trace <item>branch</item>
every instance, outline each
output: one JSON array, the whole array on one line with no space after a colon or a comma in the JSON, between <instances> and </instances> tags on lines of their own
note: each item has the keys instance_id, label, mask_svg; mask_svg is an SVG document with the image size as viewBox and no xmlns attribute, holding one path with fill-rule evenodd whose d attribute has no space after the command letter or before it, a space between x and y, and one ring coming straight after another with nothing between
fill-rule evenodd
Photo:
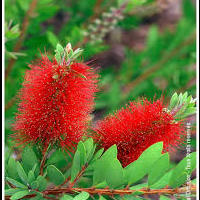
<instances>
[{"instance_id":1,"label":"branch","mask_svg":"<svg viewBox=\"0 0 200 200\"><path fill-rule=\"evenodd\" d=\"M37 4L37 0L32 0L32 1L30 5L29 9L26 14L24 18L24 20L22 24L22 28L21 33L19 39L16 44L13 50L15 52L19 52L20 48L21 50L22 44L23 43L26 33L27 29L29 25L29 20L30 18L33 14ZM5 79L7 79L15 63L16 59L11 58L9 61L8 65L5 71Z\"/></svg>"},{"instance_id":2,"label":"branch","mask_svg":"<svg viewBox=\"0 0 200 200\"><path fill-rule=\"evenodd\" d=\"M81 170L76 177L73 182L69 184L69 188L73 188L73 187L83 174L85 171L88 165L87 162L82 168Z\"/></svg>"},{"instance_id":3,"label":"branch","mask_svg":"<svg viewBox=\"0 0 200 200\"><path fill-rule=\"evenodd\" d=\"M43 175L43 169L46 161L47 155L47 153L49 149L49 145L46 145L46 146L43 152L43 156L41 161L40 170L40 175Z\"/></svg>"},{"instance_id":4,"label":"branch","mask_svg":"<svg viewBox=\"0 0 200 200\"><path fill-rule=\"evenodd\" d=\"M17 95L15 95L15 96L11 98L5 106L5 110L7 110L11 107L13 106L17 99Z\"/></svg>"},{"instance_id":5,"label":"branch","mask_svg":"<svg viewBox=\"0 0 200 200\"><path fill-rule=\"evenodd\" d=\"M130 195L136 192L140 192L144 194L141 195L157 194L161 195L162 194L174 195L175 194L183 194L187 192L188 191L188 187L184 187L173 189L166 189L168 188L160 189L153 189L145 188L137 190L123 189L113 189L115 190L104 188L105 189L87 188L71 188L67 187L69 188L55 189L50 189L43 192L43 195L51 195L66 194L64 193L71 194L75 194L78 192L86 192L92 195L98 194L99 195L106 195L110 196L117 195ZM193 194L197 193L196 192L196 186L192 185L191 189L190 187L190 192ZM35 196L36 195L28 195L23 198L31 198ZM10 199L10 196L6 196L5 200L6 199Z\"/></svg>"},{"instance_id":6,"label":"branch","mask_svg":"<svg viewBox=\"0 0 200 200\"><path fill-rule=\"evenodd\" d=\"M184 41L180 44L174 49L168 53L155 65L149 69L148 69L142 74L134 80L128 84L126 86L124 89L124 95L127 96L132 89L133 88L145 80L150 76L156 71L159 69L166 63L174 56L185 46L189 45L194 42L196 38L196 34L194 32L188 39Z\"/></svg>"},{"instance_id":7,"label":"branch","mask_svg":"<svg viewBox=\"0 0 200 200\"><path fill-rule=\"evenodd\" d=\"M101 3L102 5L103 0L97 0L94 7L94 13L91 17L89 21L91 21L95 19L98 15L100 11Z\"/></svg>"},{"instance_id":8,"label":"branch","mask_svg":"<svg viewBox=\"0 0 200 200\"><path fill-rule=\"evenodd\" d=\"M170 195L177 194L181 194L185 193L188 189L187 187L181 187L183 188L169 189L153 189L151 190L147 188L147 189L134 190L126 189L116 189L114 190L110 189L106 189L86 188L65 188L56 190L56 189L49 190L45 191L45 194L49 195L50 194L69 193L73 193L82 192L84 191L87 192L91 195L97 194L104 195L122 195L131 194L135 192L141 192L144 194L172 194ZM196 191L196 186L192 186L191 189L191 193L195 193Z\"/></svg>"}]
</instances>

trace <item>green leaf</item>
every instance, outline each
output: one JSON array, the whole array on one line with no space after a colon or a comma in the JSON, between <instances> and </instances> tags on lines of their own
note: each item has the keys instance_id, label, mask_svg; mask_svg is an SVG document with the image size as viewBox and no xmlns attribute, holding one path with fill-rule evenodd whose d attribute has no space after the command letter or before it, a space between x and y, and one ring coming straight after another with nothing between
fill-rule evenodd
<instances>
[{"instance_id":1,"label":"green leaf","mask_svg":"<svg viewBox=\"0 0 200 200\"><path fill-rule=\"evenodd\" d=\"M80 159L81 155L79 151L76 151L74 157L72 164L71 171L71 181L72 183L81 169L80 165L81 161Z\"/></svg>"},{"instance_id":2,"label":"green leaf","mask_svg":"<svg viewBox=\"0 0 200 200\"><path fill-rule=\"evenodd\" d=\"M115 188L120 186L123 185L124 181L124 174L123 169L120 162L118 161L120 160L114 159L111 163L108 169L105 170L107 170L106 181L108 184L110 188Z\"/></svg>"},{"instance_id":3,"label":"green leaf","mask_svg":"<svg viewBox=\"0 0 200 200\"><path fill-rule=\"evenodd\" d=\"M95 161L100 158L98 157L101 157L102 153L103 155L104 149L103 147L102 149L98 150L94 156L92 160L93 163Z\"/></svg>"},{"instance_id":4,"label":"green leaf","mask_svg":"<svg viewBox=\"0 0 200 200\"><path fill-rule=\"evenodd\" d=\"M38 181L33 181L31 184L31 188L33 189L37 189L39 186L39 185Z\"/></svg>"},{"instance_id":5,"label":"green leaf","mask_svg":"<svg viewBox=\"0 0 200 200\"><path fill-rule=\"evenodd\" d=\"M160 200L170 200L172 199L166 196L162 195L160 196Z\"/></svg>"},{"instance_id":6,"label":"green leaf","mask_svg":"<svg viewBox=\"0 0 200 200\"><path fill-rule=\"evenodd\" d=\"M102 161L104 159L108 159L111 158L109 159L116 158L117 158L117 146L115 145L111 146L101 157Z\"/></svg>"},{"instance_id":7,"label":"green leaf","mask_svg":"<svg viewBox=\"0 0 200 200\"><path fill-rule=\"evenodd\" d=\"M114 145L108 149L103 155L94 165L93 181L93 185L97 186L96 185L105 181L107 181L106 182L110 188L115 188L123 184L124 182L124 173L121 164L117 158L117 149L116 145Z\"/></svg>"},{"instance_id":8,"label":"green leaf","mask_svg":"<svg viewBox=\"0 0 200 200\"><path fill-rule=\"evenodd\" d=\"M7 177L6 176L6 180L15 186L19 188L26 188L26 185L23 184L11 178Z\"/></svg>"},{"instance_id":9,"label":"green leaf","mask_svg":"<svg viewBox=\"0 0 200 200\"><path fill-rule=\"evenodd\" d=\"M23 190L25 191L20 191L11 196L10 200L11 199L12 200L16 200L20 199L29 194L29 191L27 190Z\"/></svg>"},{"instance_id":10,"label":"green leaf","mask_svg":"<svg viewBox=\"0 0 200 200\"><path fill-rule=\"evenodd\" d=\"M150 186L152 185L160 179L165 173L169 168L169 155L170 154L166 153L163 155L157 160L153 163L153 169L152 167L149 173L148 180L148 185Z\"/></svg>"},{"instance_id":11,"label":"green leaf","mask_svg":"<svg viewBox=\"0 0 200 200\"><path fill-rule=\"evenodd\" d=\"M39 163L39 162L35 153L32 149L31 147L27 146L22 153L22 160L23 166L26 171L27 172L31 170L34 166L34 165Z\"/></svg>"},{"instance_id":12,"label":"green leaf","mask_svg":"<svg viewBox=\"0 0 200 200\"><path fill-rule=\"evenodd\" d=\"M77 151L81 152L80 153L80 167L81 167L85 164L87 160L86 159L86 149L84 143L81 141L80 141L77 146Z\"/></svg>"},{"instance_id":13,"label":"green leaf","mask_svg":"<svg viewBox=\"0 0 200 200\"><path fill-rule=\"evenodd\" d=\"M64 52L64 48L62 47L63 46L58 43L56 47L56 52L59 52L57 53L62 54Z\"/></svg>"},{"instance_id":14,"label":"green leaf","mask_svg":"<svg viewBox=\"0 0 200 200\"><path fill-rule=\"evenodd\" d=\"M96 185L95 184L95 188L104 188L108 186L107 182L105 181L104 181L100 183Z\"/></svg>"},{"instance_id":15,"label":"green leaf","mask_svg":"<svg viewBox=\"0 0 200 200\"><path fill-rule=\"evenodd\" d=\"M7 167L6 165L6 170L9 177L14 179L18 179L19 177L19 176L16 169L17 168L17 164L15 160L15 159L10 156L8 163Z\"/></svg>"},{"instance_id":16,"label":"green leaf","mask_svg":"<svg viewBox=\"0 0 200 200\"><path fill-rule=\"evenodd\" d=\"M55 185L59 185L63 183L65 180L65 178L61 171L58 169L53 165L49 165L47 168L47 176L49 177L50 181L54 183Z\"/></svg>"},{"instance_id":17,"label":"green leaf","mask_svg":"<svg viewBox=\"0 0 200 200\"><path fill-rule=\"evenodd\" d=\"M6 189L5 191L5 195L10 195L8 196L15 194L15 193L20 191L23 189L17 188L12 188L10 189Z\"/></svg>"},{"instance_id":18,"label":"green leaf","mask_svg":"<svg viewBox=\"0 0 200 200\"><path fill-rule=\"evenodd\" d=\"M56 47L55 53L56 51L55 57L58 63L60 63L63 55L64 53L64 48L58 43Z\"/></svg>"},{"instance_id":19,"label":"green leaf","mask_svg":"<svg viewBox=\"0 0 200 200\"><path fill-rule=\"evenodd\" d=\"M101 158L94 163L94 167L93 181L93 185L96 185L104 181L106 181L106 177L109 175L108 172L111 168L116 165L117 166L116 162L117 154L117 149L116 145L112 145L101 157ZM112 165L113 162L113 166Z\"/></svg>"},{"instance_id":20,"label":"green leaf","mask_svg":"<svg viewBox=\"0 0 200 200\"><path fill-rule=\"evenodd\" d=\"M47 180L43 177L45 176L39 176L37 177L38 187L39 192L40 191L44 191L45 190L47 185Z\"/></svg>"},{"instance_id":21,"label":"green leaf","mask_svg":"<svg viewBox=\"0 0 200 200\"><path fill-rule=\"evenodd\" d=\"M144 177L149 171L150 170L152 165L161 155L163 147L163 143L161 142L157 142L159 143L154 144L144 151L140 157L134 162L128 165L125 169L125 176L127 180L129 185L134 183L138 181Z\"/></svg>"},{"instance_id":22,"label":"green leaf","mask_svg":"<svg viewBox=\"0 0 200 200\"><path fill-rule=\"evenodd\" d=\"M188 107L182 115L184 115L180 118L185 118L196 113L196 107L189 107L189 109Z\"/></svg>"},{"instance_id":23,"label":"green leaf","mask_svg":"<svg viewBox=\"0 0 200 200\"><path fill-rule=\"evenodd\" d=\"M185 102L188 96L188 92L184 92L186 93L182 94L182 103Z\"/></svg>"},{"instance_id":24,"label":"green leaf","mask_svg":"<svg viewBox=\"0 0 200 200\"><path fill-rule=\"evenodd\" d=\"M168 185L171 175L173 171L174 170L171 170L165 174L162 178L152 185L149 187L152 189L161 189Z\"/></svg>"},{"instance_id":25,"label":"green leaf","mask_svg":"<svg viewBox=\"0 0 200 200\"><path fill-rule=\"evenodd\" d=\"M27 175L24 170L22 166L19 162L18 160L17 165L17 170L18 174L22 181L26 184L28 183L28 179Z\"/></svg>"},{"instance_id":26,"label":"green leaf","mask_svg":"<svg viewBox=\"0 0 200 200\"><path fill-rule=\"evenodd\" d=\"M99 200L106 200L106 198L101 195L99 198Z\"/></svg>"},{"instance_id":27,"label":"green leaf","mask_svg":"<svg viewBox=\"0 0 200 200\"><path fill-rule=\"evenodd\" d=\"M188 177L196 167L196 152L194 152L192 153L187 155L184 159L180 161L173 171L173 172L170 179L169 184L170 187L175 188L180 186L186 182Z\"/></svg>"},{"instance_id":28,"label":"green leaf","mask_svg":"<svg viewBox=\"0 0 200 200\"><path fill-rule=\"evenodd\" d=\"M145 188L149 187L148 186L148 184L146 183L143 183L130 187L131 190L137 190Z\"/></svg>"},{"instance_id":29,"label":"green leaf","mask_svg":"<svg viewBox=\"0 0 200 200\"><path fill-rule=\"evenodd\" d=\"M91 159L93 155L95 150L93 142L93 140L94 139L91 138L87 139L84 143L85 149L86 147L86 159L88 163Z\"/></svg>"},{"instance_id":30,"label":"green leaf","mask_svg":"<svg viewBox=\"0 0 200 200\"><path fill-rule=\"evenodd\" d=\"M63 200L73 200L73 197L69 195L66 195L66 194L60 199Z\"/></svg>"},{"instance_id":31,"label":"green leaf","mask_svg":"<svg viewBox=\"0 0 200 200\"><path fill-rule=\"evenodd\" d=\"M177 105L178 101L178 94L176 93L174 93L171 98L170 103L169 109L171 110L172 109Z\"/></svg>"},{"instance_id":32,"label":"green leaf","mask_svg":"<svg viewBox=\"0 0 200 200\"><path fill-rule=\"evenodd\" d=\"M83 50L79 48L75 50L72 55L71 58L74 60L80 56L82 54Z\"/></svg>"},{"instance_id":33,"label":"green leaf","mask_svg":"<svg viewBox=\"0 0 200 200\"><path fill-rule=\"evenodd\" d=\"M76 196L75 196L73 200L86 200L90 197L89 193L85 192L81 192L81 193Z\"/></svg>"},{"instance_id":34,"label":"green leaf","mask_svg":"<svg viewBox=\"0 0 200 200\"><path fill-rule=\"evenodd\" d=\"M195 114L196 110L195 104L195 100L193 99L191 95L189 97L187 92L183 93L185 94L180 93L178 97L177 93L175 93L172 97L170 103L169 110L177 110L176 115L175 113L175 118L176 120L180 120L185 118L193 114Z\"/></svg>"},{"instance_id":35,"label":"green leaf","mask_svg":"<svg viewBox=\"0 0 200 200\"><path fill-rule=\"evenodd\" d=\"M42 194L38 192L34 192L36 193L36 196L30 199L33 200L46 200L46 198L44 198Z\"/></svg>"},{"instance_id":36,"label":"green leaf","mask_svg":"<svg viewBox=\"0 0 200 200\"><path fill-rule=\"evenodd\" d=\"M49 159L47 160L46 165L47 166L52 164L56 166L56 167L60 169L61 168L63 167L61 166L65 166L67 165L67 161L68 157L64 155L64 153L60 150L55 150L57 151L53 152Z\"/></svg>"},{"instance_id":37,"label":"green leaf","mask_svg":"<svg viewBox=\"0 0 200 200\"><path fill-rule=\"evenodd\" d=\"M33 171L35 176L38 176L40 172L39 165L40 164L35 164L32 169L32 171Z\"/></svg>"},{"instance_id":38,"label":"green leaf","mask_svg":"<svg viewBox=\"0 0 200 200\"><path fill-rule=\"evenodd\" d=\"M30 184L35 180L35 176L33 171L32 170L28 172L28 183Z\"/></svg>"},{"instance_id":39,"label":"green leaf","mask_svg":"<svg viewBox=\"0 0 200 200\"><path fill-rule=\"evenodd\" d=\"M65 174L64 175L66 180L71 174L71 168L67 169L69 170L66 170Z\"/></svg>"}]
</instances>

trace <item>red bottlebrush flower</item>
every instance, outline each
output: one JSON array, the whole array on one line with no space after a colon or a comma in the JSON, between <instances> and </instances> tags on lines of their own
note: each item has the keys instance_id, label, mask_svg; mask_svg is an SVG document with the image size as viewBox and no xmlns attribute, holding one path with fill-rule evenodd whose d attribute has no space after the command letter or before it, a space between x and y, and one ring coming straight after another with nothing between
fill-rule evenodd
<instances>
[{"instance_id":1,"label":"red bottlebrush flower","mask_svg":"<svg viewBox=\"0 0 200 200\"><path fill-rule=\"evenodd\" d=\"M109 115L103 121L98 121L94 130L96 134L94 138L101 146L107 149L116 143L118 150L118 159L122 162L123 166L126 166L137 159L142 153L146 149L153 144L157 142L163 141L164 147L165 150L169 150L169 146L177 146L182 140L184 131L181 122L175 122L172 114L166 112L163 105L162 101L158 100L152 103L145 99L143 102L134 103L132 102L127 106L118 111L113 115Z\"/></svg>"},{"instance_id":2,"label":"red bottlebrush flower","mask_svg":"<svg viewBox=\"0 0 200 200\"><path fill-rule=\"evenodd\" d=\"M25 79L23 86L19 94L20 102L17 116L16 117L16 121L13 126L13 130L15 131L14 137L18 144L34 143L39 142L44 145L58 141L62 147L70 148L80 140L85 133L90 116L91 111L93 110L94 100L94 95L97 89L96 82L97 84L97 76L92 68L82 63L74 63L70 66L58 65L55 59L52 63L46 56L42 56L42 59L36 64L30 65L31 69L26 72Z\"/></svg>"}]
</instances>

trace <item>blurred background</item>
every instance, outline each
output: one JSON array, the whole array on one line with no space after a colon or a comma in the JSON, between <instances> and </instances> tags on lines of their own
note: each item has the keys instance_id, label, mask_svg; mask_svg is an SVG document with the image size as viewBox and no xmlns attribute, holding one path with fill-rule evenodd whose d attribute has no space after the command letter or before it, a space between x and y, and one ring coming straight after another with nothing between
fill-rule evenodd
<instances>
[{"instance_id":1,"label":"blurred background","mask_svg":"<svg viewBox=\"0 0 200 200\"><path fill-rule=\"evenodd\" d=\"M191 0L131 0L127 1L121 0L22 0L5 0L5 120L5 138L7 146L11 145L9 136L12 132L11 125L14 119L14 114L17 110L17 93L20 88L23 81L24 72L28 69L28 64L45 52L49 57L53 57L56 45L59 41L63 46L70 42L74 48L80 47L84 49L82 59L86 62L98 69L100 74L99 89L96 100L96 105L94 113L94 122L108 114L113 112L132 100L137 100L143 97L150 99L158 98L164 94L166 105L174 92L178 93L187 91L195 97L196 95L195 81L196 75L196 24L195 1ZM172 160L176 162L185 157L185 149L176 152L172 152ZM189 120L193 123L192 134L192 147L194 151L196 145L195 132L195 122L194 117Z\"/></svg>"}]
</instances>

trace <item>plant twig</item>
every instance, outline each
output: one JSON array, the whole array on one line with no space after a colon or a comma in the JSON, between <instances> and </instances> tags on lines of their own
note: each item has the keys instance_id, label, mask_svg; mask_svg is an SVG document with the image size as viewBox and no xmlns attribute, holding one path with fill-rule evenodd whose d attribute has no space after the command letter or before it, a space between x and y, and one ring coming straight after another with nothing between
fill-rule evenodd
<instances>
[{"instance_id":1,"label":"plant twig","mask_svg":"<svg viewBox=\"0 0 200 200\"><path fill-rule=\"evenodd\" d=\"M69 188L73 188L73 187L83 174L85 171L88 165L87 162L82 168L81 170L76 177L73 182L69 184Z\"/></svg>"},{"instance_id":2,"label":"plant twig","mask_svg":"<svg viewBox=\"0 0 200 200\"><path fill-rule=\"evenodd\" d=\"M180 187L182 188L170 189L153 189L151 190L147 188L148 189L133 190L127 189L129 190L123 189L113 189L115 190L110 189L106 189L86 188L66 188L55 190L57 189L52 189L45 191L45 194L50 194L67 193L73 193L85 191L92 195L94 194L107 195L122 195L131 194L135 192L141 192L144 194L159 194L157 193L164 194L181 194L185 193L188 189L187 187ZM192 186L191 189L191 193L195 193L196 191L196 186Z\"/></svg>"},{"instance_id":3,"label":"plant twig","mask_svg":"<svg viewBox=\"0 0 200 200\"><path fill-rule=\"evenodd\" d=\"M91 16L90 21L94 20L98 15L100 11L101 3L102 5L103 0L97 0L94 7L94 14Z\"/></svg>"},{"instance_id":4,"label":"plant twig","mask_svg":"<svg viewBox=\"0 0 200 200\"><path fill-rule=\"evenodd\" d=\"M20 48L21 50L22 44L23 42L25 37L28 26L29 26L30 18L33 14L37 4L37 0L32 0L31 4L30 5L29 9L26 14L24 18L24 20L22 24L22 28L21 33L19 39L15 45L14 49L12 50L15 52L19 52ZM16 59L11 58L8 63L8 65L5 71L5 81L8 77L8 76L10 73L15 63Z\"/></svg>"},{"instance_id":5,"label":"plant twig","mask_svg":"<svg viewBox=\"0 0 200 200\"><path fill-rule=\"evenodd\" d=\"M59 187L59 188L63 186L67 183L68 183L68 182L71 178L71 176L69 176L69 177L65 179L65 180Z\"/></svg>"},{"instance_id":6,"label":"plant twig","mask_svg":"<svg viewBox=\"0 0 200 200\"><path fill-rule=\"evenodd\" d=\"M187 187L183 187L174 189L170 189L166 188L162 189L153 189L145 188L137 190L123 189L114 189L114 190L107 188L102 189L90 188L73 188L67 187L69 188L53 189L46 190L43 192L43 195L51 195L66 194L64 193L71 194L75 194L78 192L87 192L91 195L96 195L94 194L102 195L106 195L110 196L117 195L130 195L135 192L140 192L143 194L141 195L158 194L167 194L171 195L178 194L185 194L188 189ZM190 191L193 195L194 194L196 193L196 186L194 185L191 186ZM28 195L23 198L31 198L35 196L36 195ZM10 196L6 196L5 200L6 199L10 199Z\"/></svg>"},{"instance_id":7,"label":"plant twig","mask_svg":"<svg viewBox=\"0 0 200 200\"><path fill-rule=\"evenodd\" d=\"M17 99L17 95L15 95L15 96L11 98L5 106L5 110L7 110L11 107L12 107L14 103L15 103Z\"/></svg>"},{"instance_id":8,"label":"plant twig","mask_svg":"<svg viewBox=\"0 0 200 200\"><path fill-rule=\"evenodd\" d=\"M165 54L165 55L159 62L149 69L148 69L142 74L134 80L128 84L126 86L124 89L124 95L127 96L132 89L133 88L139 84L143 81L145 80L150 76L156 71L159 69L174 56L185 46L189 45L194 42L196 38L196 34L194 32L188 39L184 41L174 49L168 53Z\"/></svg>"},{"instance_id":9,"label":"plant twig","mask_svg":"<svg viewBox=\"0 0 200 200\"><path fill-rule=\"evenodd\" d=\"M46 145L45 149L44 147L43 156L41 161L40 170L40 175L43 175L43 169L46 161L47 155L47 153L49 149L49 145Z\"/></svg>"}]
</instances>

